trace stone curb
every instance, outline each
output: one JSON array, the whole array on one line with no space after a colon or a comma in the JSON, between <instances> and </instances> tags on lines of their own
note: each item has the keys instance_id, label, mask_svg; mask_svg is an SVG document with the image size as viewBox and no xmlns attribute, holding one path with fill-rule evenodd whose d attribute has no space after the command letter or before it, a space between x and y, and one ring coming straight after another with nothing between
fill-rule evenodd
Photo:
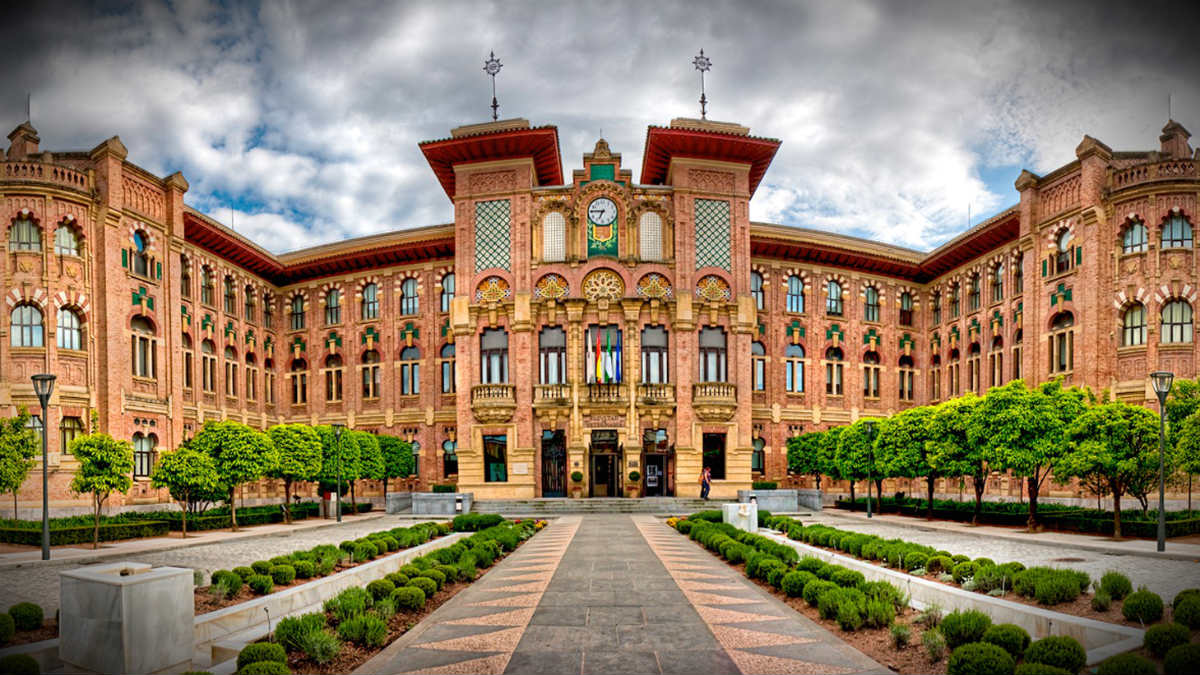
<instances>
[{"instance_id":1,"label":"stone curb","mask_svg":"<svg viewBox=\"0 0 1200 675\"><path fill-rule=\"evenodd\" d=\"M1075 549L1117 556L1129 556L1192 562L1200 561L1200 556L1183 552L1171 552L1168 540L1168 550L1163 552L1128 549L1084 542L1080 543L1065 541L1042 541L1028 535L1017 535L989 532L985 535L990 539L998 539L1053 548L1069 547ZM922 523L911 523L890 519L876 521L888 525L923 531L954 534L968 534L955 529ZM832 509L821 511L822 515L828 515L847 520L858 522L870 522L863 516L847 513L839 513Z\"/></svg>"}]
</instances>

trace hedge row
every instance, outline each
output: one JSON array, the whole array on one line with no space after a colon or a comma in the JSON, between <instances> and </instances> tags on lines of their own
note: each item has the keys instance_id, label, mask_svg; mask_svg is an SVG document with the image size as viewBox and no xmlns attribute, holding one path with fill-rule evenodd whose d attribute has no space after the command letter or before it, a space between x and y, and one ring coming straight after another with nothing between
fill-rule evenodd
<instances>
[{"instance_id":1,"label":"hedge row","mask_svg":"<svg viewBox=\"0 0 1200 675\"><path fill-rule=\"evenodd\" d=\"M136 522L101 524L99 528L99 541L113 541L136 538L164 536L169 532L168 523L163 521L142 521ZM88 543L93 541L95 531L93 525L67 527L52 527L50 531L50 546L69 545ZM16 528L5 527L0 529L0 542L36 546L41 544L42 533L40 529Z\"/></svg>"}]
</instances>

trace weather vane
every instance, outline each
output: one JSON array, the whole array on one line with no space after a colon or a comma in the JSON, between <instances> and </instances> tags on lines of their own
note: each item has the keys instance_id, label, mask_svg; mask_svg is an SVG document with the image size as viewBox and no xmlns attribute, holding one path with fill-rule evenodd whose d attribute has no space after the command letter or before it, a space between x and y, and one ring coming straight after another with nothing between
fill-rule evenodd
<instances>
[{"instance_id":1,"label":"weather vane","mask_svg":"<svg viewBox=\"0 0 1200 675\"><path fill-rule=\"evenodd\" d=\"M706 119L706 106L707 102L704 85L704 73L710 69L712 63L710 59L704 55L703 49L701 49L699 55L693 58L693 66L700 72L701 86L702 93L699 101L701 105L701 120Z\"/></svg>"},{"instance_id":2,"label":"weather vane","mask_svg":"<svg viewBox=\"0 0 1200 675\"><path fill-rule=\"evenodd\" d=\"M503 64L497 59L492 51L488 60L486 60L483 69L486 73L490 75L492 79L492 87L493 95L491 105L494 121L498 119L498 102L496 97L495 84L495 77L501 69Z\"/></svg>"}]
</instances>

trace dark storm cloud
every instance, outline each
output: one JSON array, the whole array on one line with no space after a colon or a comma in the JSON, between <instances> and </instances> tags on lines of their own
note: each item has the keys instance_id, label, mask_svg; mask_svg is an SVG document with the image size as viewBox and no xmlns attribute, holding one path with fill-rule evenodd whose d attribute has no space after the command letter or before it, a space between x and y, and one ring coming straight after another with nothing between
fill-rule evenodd
<instances>
[{"instance_id":1,"label":"dark storm cloud","mask_svg":"<svg viewBox=\"0 0 1200 675\"><path fill-rule=\"evenodd\" d=\"M1167 115L1167 92L1175 92L1175 118L1191 128L1200 124L1195 18L1185 4L881 2L795 3L281 3L182 4L40 5L5 22L26 48L6 53L0 120L21 121L26 89L34 92L34 123L49 149L87 148L120 133L133 161L161 174L181 169L192 183L188 201L264 243L279 251L357 235L450 220L450 207L415 145L421 140L444 137L452 126L489 119L490 88L481 63L491 48L506 63L498 79L501 114L559 126L565 170L574 169L602 131L628 167L638 171L646 125L697 114L698 78L689 61L701 46L715 61L708 78L711 118L749 124L753 132L785 141L751 208L754 218L862 234L916 247L932 247L962 229L968 202L976 214L995 212L1013 201L1009 181L991 185L981 176L998 167L1045 171L1068 161L1084 132L1117 148L1152 149Z\"/></svg>"}]
</instances>

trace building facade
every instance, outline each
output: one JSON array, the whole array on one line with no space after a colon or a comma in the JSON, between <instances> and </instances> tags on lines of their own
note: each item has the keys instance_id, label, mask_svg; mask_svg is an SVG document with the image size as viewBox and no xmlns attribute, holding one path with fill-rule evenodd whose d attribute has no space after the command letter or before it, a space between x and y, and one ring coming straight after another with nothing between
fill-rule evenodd
<instances>
[{"instance_id":1,"label":"building facade","mask_svg":"<svg viewBox=\"0 0 1200 675\"><path fill-rule=\"evenodd\" d=\"M0 322L0 414L26 405L49 440L52 505L83 504L67 488L75 467L67 443L93 425L135 445L135 486L118 504L166 502L146 479L159 451L176 447L209 420L234 419L262 429L278 422L333 423L404 437L419 444L418 485L453 482L478 498L697 495L702 467L713 470L713 496L729 497L758 479L785 479L787 437L948 398L1022 378L1033 383L1060 376L1128 401L1151 403L1146 374L1159 368L1195 378L1197 350L1192 328L1198 272L1193 236L1200 182L1188 132L1173 121L1164 126L1158 151L1118 152L1085 135L1073 161L1044 176L1021 172L1020 202L928 253L831 233L750 221L749 203L780 143L735 124L680 118L648 129L639 180L602 139L569 177L563 174L556 128L512 120L456 128L449 137L419 145L453 206L453 223L407 229L276 255L186 205L183 175L155 176L133 164L116 136L85 152L48 152L28 123L14 129L0 175L4 317ZM58 381L44 422L29 377L54 372ZM33 474L18 496L22 504L40 504L41 478ZM266 480L248 489L247 498L275 498L279 487Z\"/></svg>"}]
</instances>

